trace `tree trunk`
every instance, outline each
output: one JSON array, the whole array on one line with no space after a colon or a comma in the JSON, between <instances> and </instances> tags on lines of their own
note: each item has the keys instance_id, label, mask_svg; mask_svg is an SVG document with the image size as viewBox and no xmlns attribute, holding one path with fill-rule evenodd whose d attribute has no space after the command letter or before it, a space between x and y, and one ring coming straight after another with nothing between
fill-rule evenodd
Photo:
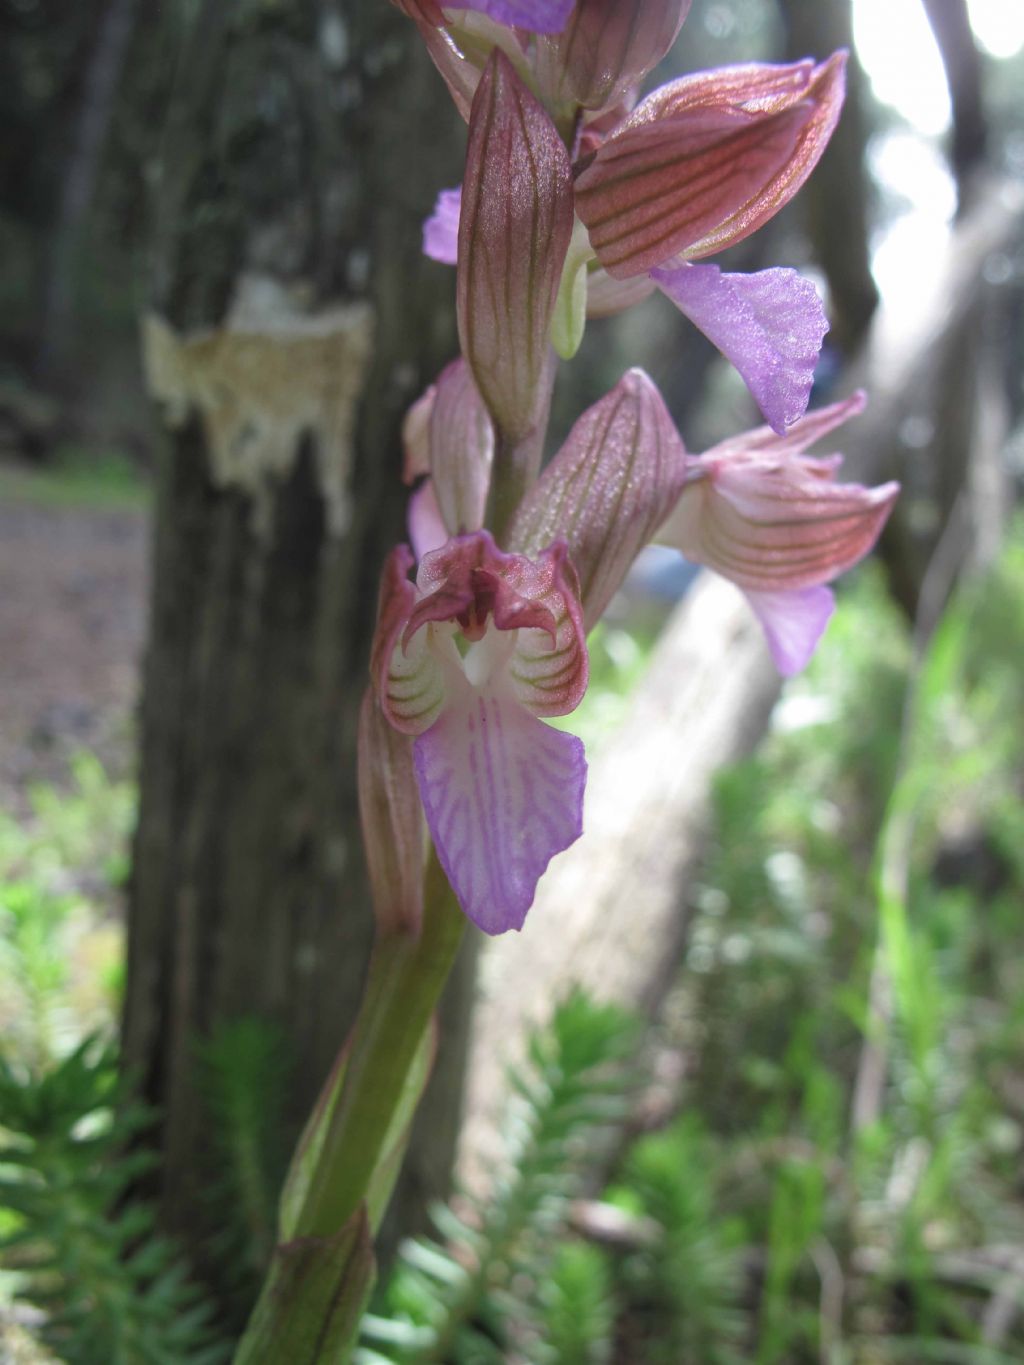
<instances>
[{"instance_id":1,"label":"tree trunk","mask_svg":"<svg viewBox=\"0 0 1024 1365\"><path fill-rule=\"evenodd\" d=\"M981 54L976 45L965 0L922 0L938 46L946 75L952 111L952 126L949 154L958 189L958 207L961 214L967 209L978 171L986 161L988 126L984 110Z\"/></svg>"},{"instance_id":2,"label":"tree trunk","mask_svg":"<svg viewBox=\"0 0 1024 1365\"><path fill-rule=\"evenodd\" d=\"M346 1034L358 1000L373 927L356 819L355 739L381 560L402 531L400 416L453 351L452 277L420 255L420 225L438 189L459 179L459 119L417 43L416 29L388 4L297 0L286 6L207 0L197 10L169 117L155 236L152 306L144 328L148 380L170 428L159 463L151 634L144 675L140 807L130 905L123 1055L162 1114L157 1136L162 1220L200 1252L223 1212L209 1196L223 1186L251 1244L272 1197L272 1173L260 1153L289 1147ZM256 1064L245 1052L204 1071L196 1049L230 1021L252 1016L281 1033L292 1054L280 1133L216 1131L230 1106L218 1092ZM248 1146L261 1180L215 1165L218 1149ZM248 1105L264 1129L275 1126L271 1095L252 1095ZM450 1096L459 1089L443 1068L461 1049L441 1046L439 1087Z\"/></svg>"},{"instance_id":3,"label":"tree trunk","mask_svg":"<svg viewBox=\"0 0 1024 1365\"><path fill-rule=\"evenodd\" d=\"M868 241L868 183L865 161L867 134L863 97L864 77L853 46L851 0L779 0L787 31L787 57L795 60L811 55L821 60L841 46L850 50L847 72L847 94L842 116L818 167L799 195L817 258L825 272L829 287L832 330L829 340L848 358L862 341L878 303L878 293L870 269Z\"/></svg>"},{"instance_id":4,"label":"tree trunk","mask_svg":"<svg viewBox=\"0 0 1024 1365\"><path fill-rule=\"evenodd\" d=\"M93 200L105 139L114 108L124 60L135 20L136 0L109 0L101 19L88 67L71 147L62 179L57 212L46 265L39 340L36 357L36 378L48 380L67 350L74 309L75 267L82 231Z\"/></svg>"}]
</instances>

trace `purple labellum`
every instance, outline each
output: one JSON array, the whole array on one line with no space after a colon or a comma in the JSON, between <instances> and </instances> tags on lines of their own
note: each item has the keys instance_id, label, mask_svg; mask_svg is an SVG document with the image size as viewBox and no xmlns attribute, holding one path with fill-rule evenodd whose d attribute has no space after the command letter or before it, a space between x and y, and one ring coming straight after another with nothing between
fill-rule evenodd
<instances>
[{"instance_id":1,"label":"purple labellum","mask_svg":"<svg viewBox=\"0 0 1024 1365\"><path fill-rule=\"evenodd\" d=\"M443 264L453 265L457 264L459 226L461 206L462 188L457 187L440 191L432 214L423 224L423 252L430 258Z\"/></svg>"},{"instance_id":2,"label":"purple labellum","mask_svg":"<svg viewBox=\"0 0 1024 1365\"><path fill-rule=\"evenodd\" d=\"M654 269L649 273L656 284L735 366L773 430L781 434L805 412L813 381L813 373L828 324L823 304L814 286L792 269L771 269L750 274L723 273L717 265L683 265L670 269Z\"/></svg>"},{"instance_id":3,"label":"purple labellum","mask_svg":"<svg viewBox=\"0 0 1024 1365\"><path fill-rule=\"evenodd\" d=\"M432 727L414 741L414 758L419 788L430 831L442 865L466 915L483 930L491 935L521 929L539 880L553 856L571 845L581 834L586 765L582 741L546 725L503 691L468 689L446 709Z\"/></svg>"},{"instance_id":4,"label":"purple labellum","mask_svg":"<svg viewBox=\"0 0 1024 1365\"><path fill-rule=\"evenodd\" d=\"M444 8L449 11L470 10L484 14L499 23L537 33L558 34L566 25L572 12L574 0L475 0L471 3L445 4Z\"/></svg>"},{"instance_id":5,"label":"purple labellum","mask_svg":"<svg viewBox=\"0 0 1024 1365\"><path fill-rule=\"evenodd\" d=\"M763 629L774 664L781 676L790 677L803 670L812 656L835 608L834 595L828 587L817 586L789 591L769 592L748 591L746 595Z\"/></svg>"}]
</instances>

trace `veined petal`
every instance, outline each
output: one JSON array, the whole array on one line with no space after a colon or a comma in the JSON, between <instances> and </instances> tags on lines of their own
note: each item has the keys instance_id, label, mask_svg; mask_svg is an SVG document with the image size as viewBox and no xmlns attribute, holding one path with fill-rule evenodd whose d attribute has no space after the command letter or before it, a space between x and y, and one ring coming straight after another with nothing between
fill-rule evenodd
<instances>
[{"instance_id":1,"label":"veined petal","mask_svg":"<svg viewBox=\"0 0 1024 1365\"><path fill-rule=\"evenodd\" d=\"M366 692L360 712L358 734L358 794L361 824L376 918L384 932L418 932L422 916L424 845L422 818L414 771L412 740L388 723L371 689Z\"/></svg>"},{"instance_id":2,"label":"veined petal","mask_svg":"<svg viewBox=\"0 0 1024 1365\"><path fill-rule=\"evenodd\" d=\"M519 630L508 668L509 678L518 701L536 716L554 716L570 713L580 703L588 683L589 665L579 583L564 541L560 540L541 553L535 562L536 573L533 591L550 612L553 625L553 636L546 629L530 628Z\"/></svg>"},{"instance_id":3,"label":"veined petal","mask_svg":"<svg viewBox=\"0 0 1024 1365\"><path fill-rule=\"evenodd\" d=\"M451 538L443 547L422 559L416 576L419 599L408 615L404 633L408 640L427 622L455 622L468 641L481 640L491 618L500 632L527 628L545 631L554 645L556 637L556 622L550 599L554 575L549 564L499 550L487 530Z\"/></svg>"},{"instance_id":4,"label":"veined petal","mask_svg":"<svg viewBox=\"0 0 1024 1365\"><path fill-rule=\"evenodd\" d=\"M647 75L671 47L688 12L691 0L579 0L559 37L539 42L536 63L539 85L545 97L555 104L574 104L589 109L602 109L617 102Z\"/></svg>"},{"instance_id":5,"label":"veined petal","mask_svg":"<svg viewBox=\"0 0 1024 1365\"><path fill-rule=\"evenodd\" d=\"M559 33L565 26L572 12L574 0L462 0L457 4L449 4L446 0L445 8L452 11L470 10L482 13L499 23L537 33Z\"/></svg>"},{"instance_id":6,"label":"veined petal","mask_svg":"<svg viewBox=\"0 0 1024 1365\"><path fill-rule=\"evenodd\" d=\"M468 120L473 99L486 61L496 47L502 49L514 64L525 70L527 63L518 35L511 27L490 17L482 6L445 6L446 14L436 0L392 0L395 4L415 21L427 52L446 84L460 115Z\"/></svg>"},{"instance_id":7,"label":"veined petal","mask_svg":"<svg viewBox=\"0 0 1024 1365\"><path fill-rule=\"evenodd\" d=\"M650 95L603 145L576 178L576 211L587 226L597 257L610 273L621 278L648 270L678 255L694 260L742 240L780 209L803 184L824 149L837 120L843 99L845 54L838 53L820 67L806 61L782 67L750 66L703 73L673 82Z\"/></svg>"},{"instance_id":8,"label":"veined petal","mask_svg":"<svg viewBox=\"0 0 1024 1365\"><path fill-rule=\"evenodd\" d=\"M780 458L801 455L824 436L864 410L867 399L863 390L858 390L845 399L808 412L781 435L768 426L757 428L727 439L707 451L702 458L709 462L754 454L759 452ZM832 473L838 467L841 456L824 458ZM816 463L820 468L824 462L819 459Z\"/></svg>"},{"instance_id":9,"label":"veined petal","mask_svg":"<svg viewBox=\"0 0 1024 1365\"><path fill-rule=\"evenodd\" d=\"M808 403L821 344L829 326L822 302L813 284L793 270L774 268L750 274L723 273L717 265L682 265L668 269L656 268L649 273L654 282L735 366L775 432L781 434L802 416Z\"/></svg>"},{"instance_id":10,"label":"veined petal","mask_svg":"<svg viewBox=\"0 0 1024 1365\"><path fill-rule=\"evenodd\" d=\"M746 595L762 627L775 665L781 675L787 678L803 670L812 656L834 610L835 605L834 594L823 585L789 591L763 592L748 591Z\"/></svg>"},{"instance_id":11,"label":"veined petal","mask_svg":"<svg viewBox=\"0 0 1024 1365\"><path fill-rule=\"evenodd\" d=\"M473 101L458 245L457 308L461 347L497 427L508 440L518 442L530 431L549 350L549 330L573 223L571 171L565 147L545 110L523 84L506 57L496 50L489 60Z\"/></svg>"},{"instance_id":12,"label":"veined petal","mask_svg":"<svg viewBox=\"0 0 1024 1365\"><path fill-rule=\"evenodd\" d=\"M565 443L521 504L510 528L509 544L530 557L557 537L564 537L579 578L586 629L597 622L639 550L648 542L675 502L686 478L686 451L655 385L642 370L630 370L616 387L578 419Z\"/></svg>"},{"instance_id":13,"label":"veined petal","mask_svg":"<svg viewBox=\"0 0 1024 1365\"><path fill-rule=\"evenodd\" d=\"M423 224L423 253L442 264L455 265L457 261L459 224L460 220L462 187L440 190L432 215Z\"/></svg>"},{"instance_id":14,"label":"veined petal","mask_svg":"<svg viewBox=\"0 0 1024 1365\"><path fill-rule=\"evenodd\" d=\"M406 544L394 548L385 564L381 584L377 625L371 652L371 674L384 715L395 728L407 734L417 734L431 725L440 713L445 697L445 675L435 651L430 648L427 633L423 632L408 640L404 638L416 598L416 590L408 575L414 563L412 552Z\"/></svg>"},{"instance_id":15,"label":"veined petal","mask_svg":"<svg viewBox=\"0 0 1024 1365\"><path fill-rule=\"evenodd\" d=\"M482 526L487 502L494 448L494 433L489 415L465 360L459 358L447 366L438 379L429 420L430 467L437 501L444 523L452 535L475 531Z\"/></svg>"},{"instance_id":16,"label":"veined petal","mask_svg":"<svg viewBox=\"0 0 1024 1365\"><path fill-rule=\"evenodd\" d=\"M535 895L536 884L553 856L573 843L582 831L582 807L587 765L580 739L545 725L502 689L476 690L465 683L432 726L414 742L414 759L420 795L439 860L466 915L490 935L521 928Z\"/></svg>"},{"instance_id":17,"label":"veined petal","mask_svg":"<svg viewBox=\"0 0 1024 1365\"><path fill-rule=\"evenodd\" d=\"M823 475L822 463L797 457L782 459L757 454L724 458L703 457L690 463L692 481L657 538L675 547L691 560L711 567L747 590L770 592L812 587L829 581L857 563L873 546L891 510L900 485L892 482L875 488L839 483Z\"/></svg>"}]
</instances>

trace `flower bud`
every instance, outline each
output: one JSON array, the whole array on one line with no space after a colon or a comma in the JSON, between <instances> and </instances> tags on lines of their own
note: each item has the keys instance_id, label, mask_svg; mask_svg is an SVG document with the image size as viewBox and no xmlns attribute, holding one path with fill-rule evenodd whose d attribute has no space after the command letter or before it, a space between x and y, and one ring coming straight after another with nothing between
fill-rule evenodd
<instances>
[{"instance_id":1,"label":"flower bud","mask_svg":"<svg viewBox=\"0 0 1024 1365\"><path fill-rule=\"evenodd\" d=\"M460 342L480 392L501 434L512 443L521 440L530 430L549 352L549 331L573 223L571 172L567 152L547 113L521 81L504 55L495 51L488 62L475 96L471 113L458 242L457 306Z\"/></svg>"}]
</instances>

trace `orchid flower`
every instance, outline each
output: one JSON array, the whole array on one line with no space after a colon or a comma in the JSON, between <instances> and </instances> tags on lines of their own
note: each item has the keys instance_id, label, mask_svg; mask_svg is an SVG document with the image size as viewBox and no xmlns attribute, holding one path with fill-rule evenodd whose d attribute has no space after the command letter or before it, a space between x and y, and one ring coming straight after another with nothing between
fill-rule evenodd
<instances>
[{"instance_id":1,"label":"orchid flower","mask_svg":"<svg viewBox=\"0 0 1024 1365\"><path fill-rule=\"evenodd\" d=\"M578 585L564 542L555 542L533 559L499 550L487 530L453 538L421 559L414 583L408 576L414 561L408 546L396 546L385 568L372 670L382 711L395 729L416 737L413 748L416 779L430 831L443 868L467 916L491 935L521 928L538 880L551 858L580 835L586 766L581 740L543 724L541 717L565 714L576 707L586 687L588 663Z\"/></svg>"},{"instance_id":2,"label":"orchid flower","mask_svg":"<svg viewBox=\"0 0 1024 1365\"><path fill-rule=\"evenodd\" d=\"M864 408L864 394L860 393L804 416L783 438L766 427L737 436L688 461L687 487L656 539L680 550L688 559L714 569L743 589L764 630L774 663L784 677L802 670L811 657L834 609L833 593L824 585L854 565L871 550L887 519L900 488L894 481L874 488L835 482L842 456L816 458L805 455L807 448Z\"/></svg>"},{"instance_id":3,"label":"orchid flower","mask_svg":"<svg viewBox=\"0 0 1024 1365\"><path fill-rule=\"evenodd\" d=\"M477 83L492 51L501 49L527 85L549 105L561 124L572 126L579 108L594 117L623 102L632 105L636 86L670 49L690 8L691 0L558 0L459 0L459 4L434 0L392 0L399 8L416 22L430 57L442 76L462 117L468 119Z\"/></svg>"},{"instance_id":4,"label":"orchid flower","mask_svg":"<svg viewBox=\"0 0 1024 1365\"><path fill-rule=\"evenodd\" d=\"M608 132L583 131L583 153L574 166L573 200L576 222L562 277L562 294L577 321L564 328L563 356L572 353L582 334L583 306L591 316L617 312L659 288L736 367L771 427L781 434L806 410L815 366L828 325L816 288L793 270L775 268L742 274L695 262L742 241L788 203L813 169L833 132L842 105L846 54L840 51L821 65L808 60L781 66L755 64L686 76L656 90ZM433 259L454 265L458 260L459 191L444 190L424 229L424 251Z\"/></svg>"},{"instance_id":5,"label":"orchid flower","mask_svg":"<svg viewBox=\"0 0 1024 1365\"><path fill-rule=\"evenodd\" d=\"M409 577L415 558L407 546L396 548L385 571L372 670L382 713L395 729L414 736L413 762L419 793L439 858L468 916L489 934L521 927L538 879L552 856L579 837L586 766L581 741L544 725L541 717L567 714L581 698L587 680L586 632L596 623L636 556L670 512L686 481L685 450L657 389L645 374L634 370L579 418L561 449L521 504L508 533L509 553L498 549L489 533L479 528L494 443L485 409L464 360L450 365L412 410L406 424L406 478L429 476L412 497L409 526L419 564L414 584ZM462 432L462 453L452 457L454 432Z\"/></svg>"}]
</instances>

